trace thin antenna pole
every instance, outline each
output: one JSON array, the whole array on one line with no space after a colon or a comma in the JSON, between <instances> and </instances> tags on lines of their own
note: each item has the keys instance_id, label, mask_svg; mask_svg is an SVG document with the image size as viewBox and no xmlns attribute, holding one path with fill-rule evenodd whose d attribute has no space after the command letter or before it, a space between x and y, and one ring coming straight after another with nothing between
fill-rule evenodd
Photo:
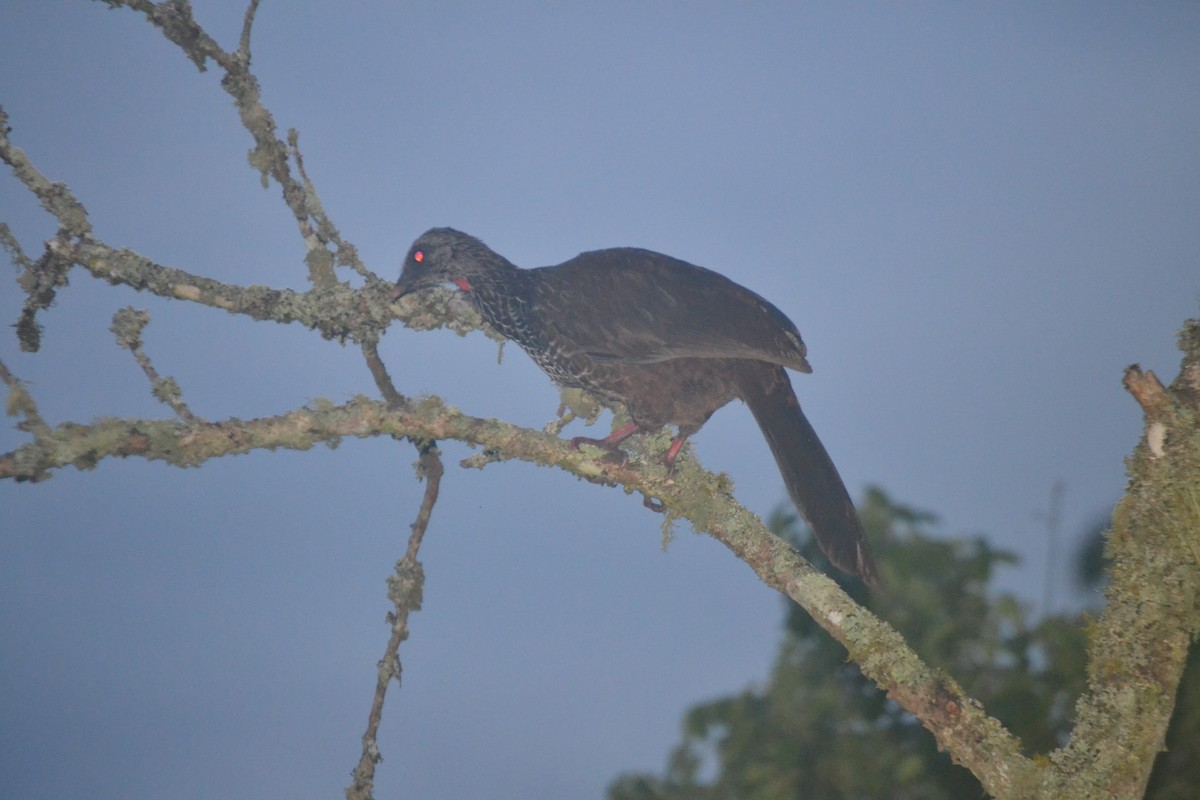
<instances>
[{"instance_id":1,"label":"thin antenna pole","mask_svg":"<svg viewBox=\"0 0 1200 800\"><path fill-rule=\"evenodd\" d=\"M1052 484L1049 509L1046 515L1046 546L1045 569L1042 605L1042 616L1046 617L1053 611L1054 591L1058 575L1058 543L1062 503L1065 490L1065 481L1058 479Z\"/></svg>"}]
</instances>

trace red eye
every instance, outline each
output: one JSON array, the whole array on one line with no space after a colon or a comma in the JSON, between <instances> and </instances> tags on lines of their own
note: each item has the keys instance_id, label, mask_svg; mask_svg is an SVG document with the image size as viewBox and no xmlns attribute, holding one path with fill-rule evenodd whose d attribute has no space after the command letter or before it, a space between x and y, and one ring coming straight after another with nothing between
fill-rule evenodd
<instances>
[{"instance_id":1,"label":"red eye","mask_svg":"<svg viewBox=\"0 0 1200 800\"><path fill-rule=\"evenodd\" d=\"M413 260L419 263L423 261L425 257L423 251L417 250L413 255Z\"/></svg>"}]
</instances>

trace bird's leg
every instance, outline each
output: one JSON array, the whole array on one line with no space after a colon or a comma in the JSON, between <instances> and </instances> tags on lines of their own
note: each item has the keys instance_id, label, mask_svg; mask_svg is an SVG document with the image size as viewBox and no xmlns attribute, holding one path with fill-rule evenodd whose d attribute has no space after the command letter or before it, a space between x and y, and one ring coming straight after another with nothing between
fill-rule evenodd
<instances>
[{"instance_id":1,"label":"bird's leg","mask_svg":"<svg viewBox=\"0 0 1200 800\"><path fill-rule=\"evenodd\" d=\"M682 434L674 437L668 448L660 459L660 463L665 467L669 474L673 473L676 460L679 453L686 440L687 436ZM665 513L666 507L662 501L649 495L644 495L643 504L646 508L657 513Z\"/></svg>"},{"instance_id":2,"label":"bird's leg","mask_svg":"<svg viewBox=\"0 0 1200 800\"><path fill-rule=\"evenodd\" d=\"M678 455L687 438L684 434L675 437L661 459L661 463L667 468L668 472L672 472Z\"/></svg>"},{"instance_id":3,"label":"bird's leg","mask_svg":"<svg viewBox=\"0 0 1200 800\"><path fill-rule=\"evenodd\" d=\"M588 444L611 451L615 451L620 443L627 439L639 430L636 423L630 422L614 431L603 439L597 439L586 437L574 437L571 441L571 446L577 449L583 444ZM662 461L669 471L673 469L674 461L686 437L680 436L675 439L664 455ZM643 506L657 513L665 513L666 505L652 496L645 495L643 499Z\"/></svg>"},{"instance_id":4,"label":"bird's leg","mask_svg":"<svg viewBox=\"0 0 1200 800\"><path fill-rule=\"evenodd\" d=\"M611 433L602 439L578 436L571 439L571 446L577 450L582 444L588 444L611 451L615 450L619 444L638 431L637 423L630 422Z\"/></svg>"}]
</instances>

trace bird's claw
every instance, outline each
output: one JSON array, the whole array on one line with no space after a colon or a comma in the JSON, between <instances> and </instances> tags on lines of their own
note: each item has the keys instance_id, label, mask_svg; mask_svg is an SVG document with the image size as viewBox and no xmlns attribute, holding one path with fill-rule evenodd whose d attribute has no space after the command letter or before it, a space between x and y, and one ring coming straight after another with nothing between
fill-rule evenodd
<instances>
[{"instance_id":1,"label":"bird's claw","mask_svg":"<svg viewBox=\"0 0 1200 800\"><path fill-rule=\"evenodd\" d=\"M626 463L628 459L627 455L615 444L602 439L596 439L582 436L572 438L570 444L574 450L579 450L583 444L590 445L607 452L600 460L617 465L621 465Z\"/></svg>"},{"instance_id":2,"label":"bird's claw","mask_svg":"<svg viewBox=\"0 0 1200 800\"><path fill-rule=\"evenodd\" d=\"M601 439L582 436L576 436L569 441L572 448L579 450L581 446L587 444L605 450L612 451L617 449L617 445L605 439Z\"/></svg>"}]
</instances>

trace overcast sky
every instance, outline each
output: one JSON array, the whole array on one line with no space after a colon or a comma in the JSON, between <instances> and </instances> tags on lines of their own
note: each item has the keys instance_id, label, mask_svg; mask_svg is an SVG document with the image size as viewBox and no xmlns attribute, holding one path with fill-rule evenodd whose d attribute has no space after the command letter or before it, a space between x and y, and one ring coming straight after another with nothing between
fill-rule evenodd
<instances>
[{"instance_id":1,"label":"overcast sky","mask_svg":"<svg viewBox=\"0 0 1200 800\"><path fill-rule=\"evenodd\" d=\"M1064 481L1063 551L1122 494L1123 460L1140 436L1140 410L1119 386L1123 367L1136 361L1170 381L1179 368L1174 334L1196 310L1200 281L1200 7L1193 3L854 4L740 3L325 3L266 0L255 27L253 67L281 130L294 126L326 210L376 273L393 277L411 240L433 224L465 229L522 266L550 265L599 246L646 246L720 271L771 299L798 324L815 372L794 377L800 399L855 497L869 484L940 516L943 535L981 534L1023 558L1000 582L1036 606L1046 571L1045 518L1054 481ZM338 798L355 761L387 629L385 584L419 500L411 447L383 439L308 452L258 453L185 471L131 460L60 472L43 484L0 486L0 797ZM717 543L684 530L663 554L657 518L632 497L521 463L459 470L466 446L445 443L448 472L424 549L426 601L402 650L404 682L385 710L377 797L597 797L622 770L661 770L687 706L764 680L780 628L782 601ZM48 177L67 183L90 212L97 238L176 267L231 282L305 289L304 247L274 185L264 191L244 158L251 143L214 71L202 74L139 15L94 3L8 0L0 11L0 95L15 141ZM375 393L359 354L299 328L269 325L111 287L78 270L47 314L42 353L20 354L11 328L0 339L0 358L31 387L48 421L170 416L108 331L113 311L130 304L151 310L145 349L199 415L214 420L281 413L313 400ZM468 412L539 427L553 416L558 396L547 378L513 347L501 365L485 337L409 332L395 326L380 348L403 392L437 394ZM693 441L705 466L730 472L742 502L764 515L786 498L771 457L745 408L723 409ZM35 258L56 226L7 170L0 173L0 215ZM199 20L225 47L236 47L242 3L192 0ZM1079 607L1066 560L1052 566L1058 608ZM15 322L23 298L14 282L0 283L0 319ZM9 424L0 433L0 452L27 440Z\"/></svg>"}]
</instances>

